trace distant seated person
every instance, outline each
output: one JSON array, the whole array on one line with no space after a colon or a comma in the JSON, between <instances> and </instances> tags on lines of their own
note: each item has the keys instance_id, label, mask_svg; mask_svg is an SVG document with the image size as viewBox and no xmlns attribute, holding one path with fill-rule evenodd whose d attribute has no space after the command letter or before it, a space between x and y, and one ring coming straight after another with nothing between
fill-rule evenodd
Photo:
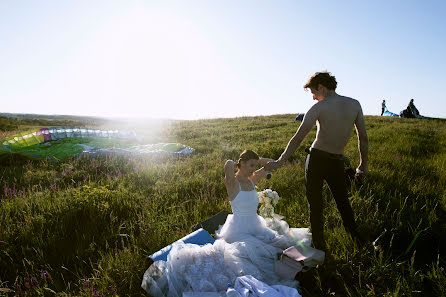
<instances>
[{"instance_id":1,"label":"distant seated person","mask_svg":"<svg viewBox=\"0 0 446 297\"><path fill-rule=\"evenodd\" d=\"M297 121L303 121L303 119L305 115L304 113L300 113L302 114L298 114L295 119Z\"/></svg>"},{"instance_id":2,"label":"distant seated person","mask_svg":"<svg viewBox=\"0 0 446 297\"><path fill-rule=\"evenodd\" d=\"M414 99L411 99L409 104L407 108L407 110L411 112L411 114L415 117L420 115L419 111L418 110L415 106L413 102L414 102Z\"/></svg>"}]
</instances>

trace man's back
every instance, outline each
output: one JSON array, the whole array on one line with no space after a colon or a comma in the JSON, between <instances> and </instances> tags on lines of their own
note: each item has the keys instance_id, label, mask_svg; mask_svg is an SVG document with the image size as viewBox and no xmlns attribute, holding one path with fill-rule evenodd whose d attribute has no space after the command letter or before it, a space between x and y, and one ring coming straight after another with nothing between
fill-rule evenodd
<instances>
[{"instance_id":1,"label":"man's back","mask_svg":"<svg viewBox=\"0 0 446 297\"><path fill-rule=\"evenodd\" d=\"M266 170L274 170L283 165L286 160L293 154L302 142L306 135L311 131L316 123L318 128L316 138L312 146L315 156L318 151L324 151L329 153L343 155L346 144L350 138L353 126L355 126L358 139L358 149L360 153L360 160L357 170L357 175L362 178L367 172L368 138L366 130L364 118L360 103L356 100L348 97L340 96L335 92L337 85L336 78L327 72L316 72L303 87L306 89L310 89L314 100L319 101L311 107L305 115L301 124L296 132L289 142L286 148L277 161L268 163L265 167Z\"/></svg>"},{"instance_id":2,"label":"man's back","mask_svg":"<svg viewBox=\"0 0 446 297\"><path fill-rule=\"evenodd\" d=\"M358 101L348 97L340 96L336 94L316 103L310 110L314 109L314 113L316 117L316 123L318 128L316 138L311 147L335 154L343 154L346 145L351 135L352 129L358 118L358 116L362 117L361 107Z\"/></svg>"}]
</instances>

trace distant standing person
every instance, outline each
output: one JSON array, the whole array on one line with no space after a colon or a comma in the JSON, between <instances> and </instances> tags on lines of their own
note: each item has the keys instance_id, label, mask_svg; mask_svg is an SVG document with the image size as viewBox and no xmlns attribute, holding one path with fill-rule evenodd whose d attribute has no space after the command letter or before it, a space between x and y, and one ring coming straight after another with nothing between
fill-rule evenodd
<instances>
[{"instance_id":1,"label":"distant standing person","mask_svg":"<svg viewBox=\"0 0 446 297\"><path fill-rule=\"evenodd\" d=\"M419 115L419 111L418 110L415 106L413 102L414 102L414 99L411 99L409 104L407 108L412 114L414 116L415 116Z\"/></svg>"},{"instance_id":2,"label":"distant standing person","mask_svg":"<svg viewBox=\"0 0 446 297\"><path fill-rule=\"evenodd\" d=\"M382 116L386 109L386 104L384 99L382 102L382 109L381 116Z\"/></svg>"},{"instance_id":3,"label":"distant standing person","mask_svg":"<svg viewBox=\"0 0 446 297\"><path fill-rule=\"evenodd\" d=\"M315 124L317 125L317 133L306 159L305 170L306 184L306 194L309 205L310 222L313 236L313 243L315 247L322 250L326 250L323 232L324 223L323 216L323 202L322 191L323 181L326 181L333 196L343 221L344 227L355 237L359 237L353 212L348 197L344 174L344 149L350 137L353 126L355 127L358 138L358 147L360 154L360 161L355 175L359 178L363 178L367 173L368 147L368 139L361 105L357 100L339 95L335 91L337 84L335 77L327 72L316 72L303 87L306 89L310 88L314 100L319 101L311 107L305 115L303 121L295 134L290 140L285 150L278 159L265 165L266 171L272 171L283 165L288 158L292 155Z\"/></svg>"}]
</instances>

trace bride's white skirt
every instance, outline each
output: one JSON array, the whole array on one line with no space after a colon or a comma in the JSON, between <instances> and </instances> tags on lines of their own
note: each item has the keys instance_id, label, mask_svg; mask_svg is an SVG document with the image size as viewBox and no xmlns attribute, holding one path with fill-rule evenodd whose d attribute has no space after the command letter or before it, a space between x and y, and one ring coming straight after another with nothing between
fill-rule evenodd
<instances>
[{"instance_id":1,"label":"bride's white skirt","mask_svg":"<svg viewBox=\"0 0 446 297\"><path fill-rule=\"evenodd\" d=\"M193 244L178 243L173 246L166 261L156 261L145 273L142 286L147 290L150 286L149 293L155 296L181 297L183 291L206 292L225 292L228 283L234 284L236 277L246 275L251 275L255 278L270 285L284 285L297 288L298 281L281 279L274 273L274 263L285 248L300 243L309 246L311 242L310 235L307 228L289 228L287 223L279 218L267 221L258 215L244 216L228 215L226 222L216 233L217 240L212 244L201 246ZM157 267L160 271L159 276L154 276L154 271ZM274 227L278 231L271 230L268 226Z\"/></svg>"}]
</instances>

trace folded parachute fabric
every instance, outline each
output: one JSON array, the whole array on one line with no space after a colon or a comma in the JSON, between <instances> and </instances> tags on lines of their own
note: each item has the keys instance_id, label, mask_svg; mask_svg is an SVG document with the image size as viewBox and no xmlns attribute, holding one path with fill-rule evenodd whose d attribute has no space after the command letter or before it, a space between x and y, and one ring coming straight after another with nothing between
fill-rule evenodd
<instances>
[{"instance_id":1,"label":"folded parachute fabric","mask_svg":"<svg viewBox=\"0 0 446 297\"><path fill-rule=\"evenodd\" d=\"M399 115L394 113L387 110L383 113L383 116L390 116L399 117Z\"/></svg>"}]
</instances>

